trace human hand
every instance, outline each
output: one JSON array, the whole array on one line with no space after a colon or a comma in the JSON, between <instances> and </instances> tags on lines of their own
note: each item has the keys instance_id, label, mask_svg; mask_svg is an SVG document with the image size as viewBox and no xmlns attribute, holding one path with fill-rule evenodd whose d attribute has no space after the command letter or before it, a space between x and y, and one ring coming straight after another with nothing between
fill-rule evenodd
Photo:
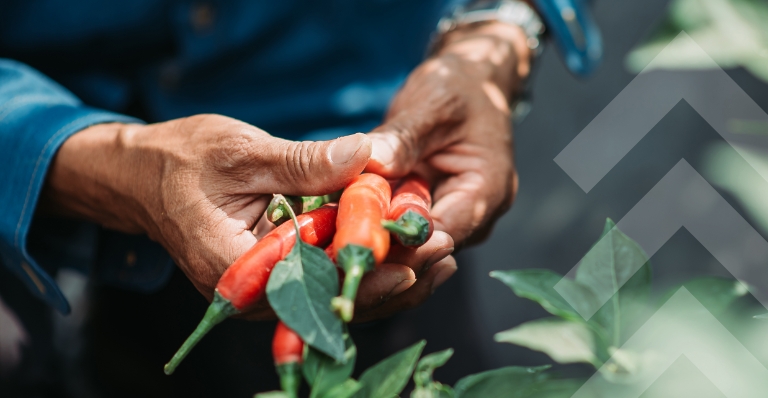
<instances>
[{"instance_id":1,"label":"human hand","mask_svg":"<svg viewBox=\"0 0 768 398\"><path fill-rule=\"evenodd\" d=\"M210 300L217 282L224 270L257 241L254 230L260 235L270 228L265 222L258 224L273 193L300 195L321 195L341 189L366 166L371 150L369 138L361 134L323 142L295 142L276 138L251 125L219 115L201 115L146 126L114 124L96 125L73 135L60 149L49 174L45 197L49 211L86 218L110 228L130 233L145 233L163 245L197 289ZM255 317L273 317L267 307Z\"/></svg>"},{"instance_id":2,"label":"human hand","mask_svg":"<svg viewBox=\"0 0 768 398\"><path fill-rule=\"evenodd\" d=\"M42 204L47 212L89 219L108 228L130 233L145 233L163 245L197 289L210 301L222 271L274 227L262 215L274 192L296 195L321 195L341 189L362 171L369 159L371 148L367 136L361 134L325 142L296 142L279 139L243 122L217 115L202 115L145 126L116 124L96 125L75 134L60 149L49 173ZM396 304L407 301L418 291L430 290L430 281L440 280L436 273L433 278L421 278L416 289L407 289L417 281L413 269L418 265L439 262L452 251L453 243L448 235L438 232L414 254L410 249L394 248L384 264L365 277L359 292L359 308L366 319L384 316L408 306ZM263 301L253 312L241 316L249 319L275 318L267 301ZM406 290L410 291L380 309L380 304Z\"/></svg>"},{"instance_id":3,"label":"human hand","mask_svg":"<svg viewBox=\"0 0 768 398\"><path fill-rule=\"evenodd\" d=\"M450 33L436 54L415 69L393 101L383 124L369 134L373 143L373 154L367 170L391 178L398 178L414 170L433 182L434 190L434 204L432 210L436 230L447 232L459 246L479 242L488 235L494 223L511 205L517 189L517 175L514 165L509 100L518 89L520 80L528 74L530 50L526 47L525 36L520 28L502 23L490 23Z\"/></svg>"}]
</instances>

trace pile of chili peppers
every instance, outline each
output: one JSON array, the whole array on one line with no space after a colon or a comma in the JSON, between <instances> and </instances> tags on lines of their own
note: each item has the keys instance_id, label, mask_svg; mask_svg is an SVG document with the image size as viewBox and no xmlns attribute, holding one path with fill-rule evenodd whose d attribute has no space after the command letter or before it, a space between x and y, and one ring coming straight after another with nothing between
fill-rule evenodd
<instances>
[{"instance_id":1,"label":"pile of chili peppers","mask_svg":"<svg viewBox=\"0 0 768 398\"><path fill-rule=\"evenodd\" d=\"M189 352L212 327L233 315L253 310L264 297L270 273L276 264L288 255L296 242L297 229L303 242L325 249L326 253L345 274L340 294L332 300L331 305L335 313L345 322L350 322L354 314L354 303L362 276L383 262L390 248L390 233L399 245L412 247L423 245L433 234L433 222L429 214L431 200L429 184L422 178L412 173L393 185L377 174L365 173L356 177L341 193L316 197L296 197L277 195L266 211L266 218L278 226L261 239L225 271L216 286L214 297L201 322L165 367L165 373L170 375ZM273 338L273 356L283 390L290 396L297 396L304 344L299 336L280 321ZM287 222L295 214L297 225Z\"/></svg>"}]
</instances>

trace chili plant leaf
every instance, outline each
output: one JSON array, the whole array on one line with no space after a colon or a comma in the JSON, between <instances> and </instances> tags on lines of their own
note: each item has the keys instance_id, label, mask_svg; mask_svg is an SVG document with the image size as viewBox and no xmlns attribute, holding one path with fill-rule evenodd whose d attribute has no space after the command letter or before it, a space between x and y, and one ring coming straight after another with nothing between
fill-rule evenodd
<instances>
[{"instance_id":1,"label":"chili plant leaf","mask_svg":"<svg viewBox=\"0 0 768 398\"><path fill-rule=\"evenodd\" d=\"M302 368L304 376L311 388L310 398L331 396L331 392L337 389L341 383L348 383L348 379L351 375L354 368L356 357L356 348L347 331L344 335L345 349L343 361L337 361L325 354L311 347L307 348L307 353ZM337 396L341 393L337 391L333 396ZM353 395L354 391L348 395L349 396Z\"/></svg>"},{"instance_id":2,"label":"chili plant leaf","mask_svg":"<svg viewBox=\"0 0 768 398\"><path fill-rule=\"evenodd\" d=\"M286 392L282 391L270 391L268 392L259 393L255 395L254 394L254 398L290 398L290 397Z\"/></svg>"},{"instance_id":3,"label":"chili plant leaf","mask_svg":"<svg viewBox=\"0 0 768 398\"><path fill-rule=\"evenodd\" d=\"M554 287L559 282L563 281L561 286L569 292L573 302L585 309L597 306L597 301L590 289L560 275L552 271L544 269L528 269L521 270L491 271L490 276L501 281L511 288L517 296L535 301L551 314L567 319L584 321L577 309L573 308Z\"/></svg>"},{"instance_id":4,"label":"chili plant leaf","mask_svg":"<svg viewBox=\"0 0 768 398\"><path fill-rule=\"evenodd\" d=\"M423 387L416 387L411 394L411 398L454 398L455 394L453 390L450 386L435 382L427 386Z\"/></svg>"},{"instance_id":5,"label":"chili plant leaf","mask_svg":"<svg viewBox=\"0 0 768 398\"><path fill-rule=\"evenodd\" d=\"M584 323L554 318L545 318L524 323L512 329L497 333L494 338L498 342L504 342L523 346L534 350L543 352L559 363L590 363L597 367L601 366L595 354L596 347L593 332Z\"/></svg>"},{"instance_id":6,"label":"chili plant leaf","mask_svg":"<svg viewBox=\"0 0 768 398\"><path fill-rule=\"evenodd\" d=\"M430 354L426 355L420 359L415 369L413 377L416 386L424 386L433 381L432 376L435 369L444 365L452 356L454 351L452 348L448 348L448 349Z\"/></svg>"},{"instance_id":7,"label":"chili plant leaf","mask_svg":"<svg viewBox=\"0 0 768 398\"><path fill-rule=\"evenodd\" d=\"M528 394L524 397L539 398L570 398L586 383L587 379L548 379L536 383L528 390ZM595 392L591 394L587 394L584 396L602 396Z\"/></svg>"},{"instance_id":8,"label":"chili plant leaf","mask_svg":"<svg viewBox=\"0 0 768 398\"><path fill-rule=\"evenodd\" d=\"M267 296L270 304L280 319L290 328L300 335L305 343L339 361L343 361L345 353L341 321L330 309L330 300L337 295L339 287L336 267L322 250L297 239L296 243L286 258L275 265L267 285Z\"/></svg>"},{"instance_id":9,"label":"chili plant leaf","mask_svg":"<svg viewBox=\"0 0 768 398\"><path fill-rule=\"evenodd\" d=\"M454 387L455 398L476 398L498 397L510 398L531 397L530 392L537 384L547 379L547 377L542 371L549 368L549 366L534 367L522 367L510 366L467 376L459 380Z\"/></svg>"},{"instance_id":10,"label":"chili plant leaf","mask_svg":"<svg viewBox=\"0 0 768 398\"><path fill-rule=\"evenodd\" d=\"M399 395L407 383L426 342L423 340L386 358L364 372L359 380L363 387L353 396L357 398L389 398Z\"/></svg>"},{"instance_id":11,"label":"chili plant leaf","mask_svg":"<svg viewBox=\"0 0 768 398\"><path fill-rule=\"evenodd\" d=\"M747 286L735 279L708 276L693 279L669 290L659 304L662 305L683 286L714 315L718 316L724 313L733 302L749 293Z\"/></svg>"},{"instance_id":12,"label":"chili plant leaf","mask_svg":"<svg viewBox=\"0 0 768 398\"><path fill-rule=\"evenodd\" d=\"M353 379L347 379L339 384L338 384L331 389L319 397L324 398L348 398L352 397L355 393L359 391L362 386L361 383Z\"/></svg>"},{"instance_id":13,"label":"chili plant leaf","mask_svg":"<svg viewBox=\"0 0 768 398\"><path fill-rule=\"evenodd\" d=\"M592 290L599 303L606 303L600 308L594 307L588 313L593 313L592 321L604 328L611 345L620 346L639 325L648 302L650 291L651 272L647 256L637 243L617 229L612 220L607 218L602 236L583 258L577 271L575 281Z\"/></svg>"}]
</instances>

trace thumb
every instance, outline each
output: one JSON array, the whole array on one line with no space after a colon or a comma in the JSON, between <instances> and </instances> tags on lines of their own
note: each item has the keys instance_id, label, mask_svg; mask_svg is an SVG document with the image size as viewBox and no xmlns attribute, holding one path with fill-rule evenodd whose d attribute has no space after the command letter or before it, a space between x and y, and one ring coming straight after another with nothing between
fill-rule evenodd
<instances>
[{"instance_id":1,"label":"thumb","mask_svg":"<svg viewBox=\"0 0 768 398\"><path fill-rule=\"evenodd\" d=\"M358 133L329 141L290 141L272 137L265 142L264 155L260 165L261 173L257 169L258 187L262 193L277 193L293 195L322 195L344 188L352 179L363 171L371 156L371 141L365 134Z\"/></svg>"},{"instance_id":2,"label":"thumb","mask_svg":"<svg viewBox=\"0 0 768 398\"><path fill-rule=\"evenodd\" d=\"M460 123L465 119L467 110L465 103L452 96L439 96L438 100L426 100L417 106L406 108L397 112L382 125L378 127L368 134L372 142L372 155L366 171L378 174L388 178L399 178L411 172L417 163L445 145L447 136L453 131L452 127Z\"/></svg>"},{"instance_id":3,"label":"thumb","mask_svg":"<svg viewBox=\"0 0 768 398\"><path fill-rule=\"evenodd\" d=\"M388 178L399 178L409 173L421 158L426 144L425 137L436 127L436 121L425 112L402 112L368 134L372 143L372 155L366 171L378 174Z\"/></svg>"}]
</instances>

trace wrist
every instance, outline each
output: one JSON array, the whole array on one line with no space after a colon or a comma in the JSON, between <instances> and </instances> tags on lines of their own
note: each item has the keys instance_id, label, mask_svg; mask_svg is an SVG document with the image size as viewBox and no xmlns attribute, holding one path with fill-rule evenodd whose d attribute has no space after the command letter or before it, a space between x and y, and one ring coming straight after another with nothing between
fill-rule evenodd
<instances>
[{"instance_id":1,"label":"wrist","mask_svg":"<svg viewBox=\"0 0 768 398\"><path fill-rule=\"evenodd\" d=\"M475 74L485 80L493 83L499 87L509 100L522 90L522 84L530 73L531 66L532 52L527 43L527 37L521 27L497 21L490 21L485 23L464 26L447 33L442 42L442 46L436 50L435 57L457 57L474 65Z\"/></svg>"},{"instance_id":2,"label":"wrist","mask_svg":"<svg viewBox=\"0 0 768 398\"><path fill-rule=\"evenodd\" d=\"M115 123L108 123L91 126L71 136L60 148L48 172L39 207L45 214L86 219L108 228L130 233L145 233L145 207L142 203L143 182L138 169L130 160L129 150L131 138L136 130L144 127L140 125Z\"/></svg>"}]
</instances>

